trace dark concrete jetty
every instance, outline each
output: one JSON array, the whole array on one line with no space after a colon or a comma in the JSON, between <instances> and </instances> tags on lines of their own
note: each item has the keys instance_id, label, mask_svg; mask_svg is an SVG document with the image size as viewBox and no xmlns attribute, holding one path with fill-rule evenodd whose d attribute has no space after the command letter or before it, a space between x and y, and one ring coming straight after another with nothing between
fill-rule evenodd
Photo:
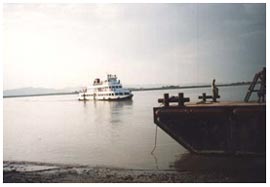
<instances>
[{"instance_id":1,"label":"dark concrete jetty","mask_svg":"<svg viewBox=\"0 0 270 187\"><path fill-rule=\"evenodd\" d=\"M221 102L197 103L184 105L182 101L177 101L176 97L170 101L178 102L178 105L171 106L167 105L163 107L158 107L154 108L154 122L163 130L192 153L205 154L240 154L265 155L266 149L266 103L260 103L228 102ZM168 103L169 98L167 94L164 97L164 103ZM189 99L183 99L187 101Z\"/></svg>"},{"instance_id":2,"label":"dark concrete jetty","mask_svg":"<svg viewBox=\"0 0 270 187\"><path fill-rule=\"evenodd\" d=\"M218 89L215 84L215 79L213 80L212 87L213 95L207 95L204 93L197 98L202 100L201 101L193 104L192 103L184 104L191 100L183 95L183 93L179 93L178 96L169 97L169 94L164 94L164 98L158 99L158 103L163 103L164 107L158 107L154 108L154 121L157 125L178 142L192 153L205 154L233 154L266 155L266 105L265 101L266 89L266 68L263 68L263 70L255 74L253 81L252 81L245 97L244 102L220 102L216 101L221 97L218 93ZM258 97L258 102L248 102L252 93L257 93ZM170 105L170 103L177 103L177 105Z\"/></svg>"}]
</instances>

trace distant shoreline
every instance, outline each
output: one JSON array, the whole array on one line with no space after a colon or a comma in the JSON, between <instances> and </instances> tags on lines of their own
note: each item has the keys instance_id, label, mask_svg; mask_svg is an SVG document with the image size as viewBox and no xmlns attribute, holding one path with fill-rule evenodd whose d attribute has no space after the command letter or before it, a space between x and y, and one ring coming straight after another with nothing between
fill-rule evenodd
<instances>
[{"instance_id":1,"label":"distant shoreline","mask_svg":"<svg viewBox=\"0 0 270 187\"><path fill-rule=\"evenodd\" d=\"M211 87L211 85L203 85L185 86L175 86L171 85L173 86L166 86L151 88L129 88L130 90L134 92L139 91L146 91L161 90L178 89L187 89L200 88L204 88ZM29 97L42 96L46 96L63 95L74 95L80 93L77 91L73 91L75 92L68 92L52 93L36 94L18 95L13 95L3 96L3 98L7 98L22 97ZM221 84L216 85L219 87L236 86L244 85L248 85L252 82L241 82L237 83Z\"/></svg>"},{"instance_id":2,"label":"distant shoreline","mask_svg":"<svg viewBox=\"0 0 270 187\"><path fill-rule=\"evenodd\" d=\"M37 94L33 94L21 95L17 95L3 96L3 98L7 98L20 97L29 97L42 96L46 96L61 95L70 95L77 94L77 92L63 92L61 93L51 93Z\"/></svg>"},{"instance_id":3,"label":"distant shoreline","mask_svg":"<svg viewBox=\"0 0 270 187\"><path fill-rule=\"evenodd\" d=\"M185 89L200 88L204 88L211 87L211 85L196 85L194 86L167 86L152 88L130 88L131 91L143 91L160 90L177 89ZM237 83L221 84L217 84L218 87L235 86L246 85L248 85L252 82L240 82L242 83Z\"/></svg>"}]
</instances>

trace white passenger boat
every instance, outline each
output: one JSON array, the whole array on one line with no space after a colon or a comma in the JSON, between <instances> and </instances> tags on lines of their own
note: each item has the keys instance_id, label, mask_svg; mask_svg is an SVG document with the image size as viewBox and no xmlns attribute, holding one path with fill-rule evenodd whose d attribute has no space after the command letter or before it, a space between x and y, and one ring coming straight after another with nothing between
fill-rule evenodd
<instances>
[{"instance_id":1,"label":"white passenger boat","mask_svg":"<svg viewBox=\"0 0 270 187\"><path fill-rule=\"evenodd\" d=\"M122 86L116 75L107 74L107 80L102 81L98 78L94 80L93 85L89 87L84 89L83 91L79 93L79 95L78 99L83 101L88 100L119 100L130 99L134 96L133 95L130 90L122 88Z\"/></svg>"}]
</instances>

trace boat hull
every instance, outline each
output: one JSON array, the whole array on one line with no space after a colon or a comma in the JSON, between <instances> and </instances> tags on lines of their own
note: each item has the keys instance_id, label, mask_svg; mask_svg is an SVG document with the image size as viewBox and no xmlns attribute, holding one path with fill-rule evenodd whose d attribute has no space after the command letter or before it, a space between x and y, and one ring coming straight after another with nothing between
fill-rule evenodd
<instances>
[{"instance_id":1,"label":"boat hull","mask_svg":"<svg viewBox=\"0 0 270 187\"><path fill-rule=\"evenodd\" d=\"M133 94L129 94L131 95L122 96L110 97L95 97L95 98L91 96L89 97L85 97L85 98L80 96L78 99L80 101L91 100L95 100L108 101L112 101L127 100L131 100L133 96Z\"/></svg>"},{"instance_id":2,"label":"boat hull","mask_svg":"<svg viewBox=\"0 0 270 187\"><path fill-rule=\"evenodd\" d=\"M254 103L254 104L235 103L227 104L217 103L219 104L209 105L205 104L180 107L162 107L154 108L154 122L162 129L179 143L191 152L201 154L248 154L265 155L266 149L266 105Z\"/></svg>"}]
</instances>

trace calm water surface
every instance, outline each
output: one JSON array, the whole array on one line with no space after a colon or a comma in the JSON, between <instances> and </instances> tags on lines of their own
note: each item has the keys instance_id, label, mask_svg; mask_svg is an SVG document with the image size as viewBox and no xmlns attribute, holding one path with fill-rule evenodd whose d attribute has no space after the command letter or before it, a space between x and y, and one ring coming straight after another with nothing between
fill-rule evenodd
<instances>
[{"instance_id":1,"label":"calm water surface","mask_svg":"<svg viewBox=\"0 0 270 187\"><path fill-rule=\"evenodd\" d=\"M109 101L95 101L81 102L77 101L77 95L50 96L34 97L12 98L4 99L4 160L15 161L30 161L71 164L79 164L97 166L109 166L127 168L156 169L166 169L174 167L174 165L187 151L170 137L158 128L157 147L153 156L150 153L154 145L155 131L155 126L153 122L153 107L159 106L157 99L161 97L165 92L176 95L179 92L184 92L185 96L191 97L191 101L197 102L197 96L204 92L211 94L211 88L201 88L199 89L169 90L134 92L134 99L131 101L107 102ZM220 87L221 100L225 101L243 100L248 86L239 86L235 87Z\"/></svg>"}]
</instances>

